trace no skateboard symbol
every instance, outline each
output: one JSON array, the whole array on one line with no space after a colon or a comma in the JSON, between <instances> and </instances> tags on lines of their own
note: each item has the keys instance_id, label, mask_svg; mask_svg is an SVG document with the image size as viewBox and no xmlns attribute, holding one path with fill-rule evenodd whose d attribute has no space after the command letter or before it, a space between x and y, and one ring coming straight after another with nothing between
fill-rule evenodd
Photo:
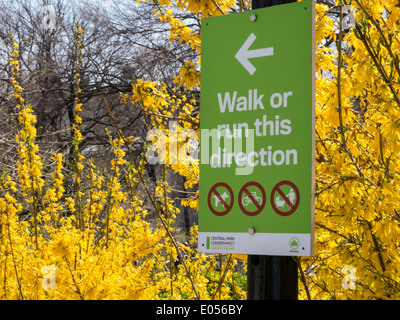
<instances>
[{"instance_id":1,"label":"no skateboard symbol","mask_svg":"<svg viewBox=\"0 0 400 320\"><path fill-rule=\"evenodd\" d=\"M259 183L255 182L247 182L240 190L238 196L238 200L240 208L245 215L252 216L256 216L262 211L265 206L266 202L266 194L264 189Z\"/></svg>"},{"instance_id":2,"label":"no skateboard symbol","mask_svg":"<svg viewBox=\"0 0 400 320\"><path fill-rule=\"evenodd\" d=\"M282 181L275 185L275 186L272 190L270 199L273 210L278 214L282 216L288 216L294 213L297 209L299 205L300 201L300 194L298 189L296 185L290 181Z\"/></svg>"},{"instance_id":3,"label":"no skateboard symbol","mask_svg":"<svg viewBox=\"0 0 400 320\"><path fill-rule=\"evenodd\" d=\"M217 183L210 188L208 195L208 200L207 198L209 208L212 213L218 216L223 216L230 212L232 208L234 203L233 192L230 186L225 183L221 182Z\"/></svg>"}]
</instances>

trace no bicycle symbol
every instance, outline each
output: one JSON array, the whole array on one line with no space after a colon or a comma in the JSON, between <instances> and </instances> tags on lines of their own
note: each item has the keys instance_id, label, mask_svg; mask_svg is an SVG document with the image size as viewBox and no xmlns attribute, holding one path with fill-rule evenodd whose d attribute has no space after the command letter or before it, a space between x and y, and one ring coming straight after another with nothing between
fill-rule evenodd
<instances>
[{"instance_id":1,"label":"no bicycle symbol","mask_svg":"<svg viewBox=\"0 0 400 320\"><path fill-rule=\"evenodd\" d=\"M270 199L273 210L278 214L282 216L288 216L294 213L298 207L300 202L300 194L298 189L296 185L290 181L282 181L277 183L272 190Z\"/></svg>"},{"instance_id":2,"label":"no bicycle symbol","mask_svg":"<svg viewBox=\"0 0 400 320\"><path fill-rule=\"evenodd\" d=\"M213 214L219 216L223 216L229 213L232 208L234 203L234 199L233 192L231 188L227 183L219 182L212 186L209 191L208 196L208 200L207 198L209 208Z\"/></svg>"},{"instance_id":3,"label":"no bicycle symbol","mask_svg":"<svg viewBox=\"0 0 400 320\"><path fill-rule=\"evenodd\" d=\"M259 214L264 208L266 203L266 194L264 189L261 184L253 181L247 183L240 189L238 197L239 206L243 213L249 216L255 216Z\"/></svg>"}]
</instances>

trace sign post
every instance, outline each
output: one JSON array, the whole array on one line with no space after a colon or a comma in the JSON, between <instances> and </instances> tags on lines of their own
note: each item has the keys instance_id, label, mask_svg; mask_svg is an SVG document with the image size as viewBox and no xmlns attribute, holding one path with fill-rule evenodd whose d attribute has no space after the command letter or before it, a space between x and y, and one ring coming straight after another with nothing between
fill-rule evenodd
<instances>
[{"instance_id":1,"label":"sign post","mask_svg":"<svg viewBox=\"0 0 400 320\"><path fill-rule=\"evenodd\" d=\"M209 253L229 253L248 254L248 299L297 299L297 266L293 256L312 256L314 252L314 112L315 78L314 56L315 52L314 35L314 0L309 0L257 10L260 1L253 0L253 11L203 19L202 26L201 147L200 152L199 251Z\"/></svg>"}]
</instances>

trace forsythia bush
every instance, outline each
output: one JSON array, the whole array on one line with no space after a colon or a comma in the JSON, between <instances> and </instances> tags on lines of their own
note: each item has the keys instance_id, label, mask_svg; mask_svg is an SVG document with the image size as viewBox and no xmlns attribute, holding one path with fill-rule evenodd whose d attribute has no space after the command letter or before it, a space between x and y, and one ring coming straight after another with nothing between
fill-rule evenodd
<instances>
[{"instance_id":1,"label":"forsythia bush","mask_svg":"<svg viewBox=\"0 0 400 320\"><path fill-rule=\"evenodd\" d=\"M18 82L18 45L13 41L9 62L14 67L11 76L19 113L20 130L16 138L19 155L17 182L5 174L0 179L0 299L243 299L247 297L234 270L238 257L230 255L224 257L203 255L176 242L171 225L179 212L168 197L169 187L166 179L159 181L154 195L150 194L143 178L144 162L136 163L134 158L128 161L122 146L130 143L130 137L109 137L115 154L109 175L100 174L95 164L80 155L79 148L82 104L79 99L79 57L76 68L76 90L73 152L74 192L67 195L63 187L65 160L60 153L54 155L52 181L44 181L41 174L43 165L35 138L35 116L30 105L22 98L23 89ZM316 256L299 259L299 299L399 299L400 239L399 141L400 91L400 8L397 0L337 1L333 8L316 3L316 59L317 63L316 108ZM193 129L198 132L200 115L194 111L198 106L188 92L200 86L200 59L183 64L174 82L182 89L171 94L162 84L138 79L133 84L132 94L122 96L122 103L139 103L150 118L152 129L160 131L153 143L167 144L172 142L168 137ZM201 55L201 35L178 18L176 11L185 11L200 18L250 9L250 1L198 0L157 1L154 15L170 26L170 40L184 43ZM199 181L198 160L174 161L180 155L160 154L164 160L163 171L168 166L186 178L185 188L195 187ZM135 187L142 184L159 218L158 226L150 226ZM75 34L78 58L84 48L84 32L77 23ZM183 200L184 205L198 208L197 198ZM344 29L345 14L354 23L350 28ZM197 230L195 226L192 230L192 243L195 247ZM179 150L185 141L177 140L173 150ZM121 170L125 171L126 189L122 183ZM21 212L29 212L28 218L22 219ZM190 252L186 259L182 254L183 250Z\"/></svg>"},{"instance_id":2,"label":"forsythia bush","mask_svg":"<svg viewBox=\"0 0 400 320\"><path fill-rule=\"evenodd\" d=\"M65 194L63 169L66 161L61 154L54 154L52 179L48 182L42 178L42 163L38 146L35 142L36 132L35 126L36 118L31 107L22 97L23 89L18 82L19 72L18 45L11 36L12 49L9 61L13 68L11 80L15 89L14 97L18 103L20 131L16 137L19 155L18 170L18 182L4 174L0 180L0 299L232 299L244 299L245 293L238 283L242 281L240 275L233 271L237 261L233 256L219 257L200 255L191 248L195 247L197 228L192 229L191 247L178 244L174 238L171 223L179 212L167 196L168 186L167 181L160 181L154 195L161 207L154 205L154 209L159 215L160 223L153 227L145 220L147 212L142 208L143 202L135 191L138 183L142 183L148 193L143 176L144 163L128 162L122 147L129 139L122 136L110 137L115 156L111 163L111 172L107 175L101 174L92 161L84 159L79 150L79 143L82 138L80 130L82 123L80 115L83 106L79 99L81 53L84 45L84 32L77 23L75 34L77 52L76 79L75 121L72 125L73 139L73 168L74 190L73 194ZM123 169L127 188L123 186L121 177ZM198 173L192 164L194 174Z\"/></svg>"},{"instance_id":3,"label":"forsythia bush","mask_svg":"<svg viewBox=\"0 0 400 320\"><path fill-rule=\"evenodd\" d=\"M376 1L357 0L350 2L337 2L337 19L328 18L327 8L317 4L317 51L316 160L316 256L302 263L306 270L303 295L316 299L400 299L400 262L399 247L400 226L399 153L400 69L399 65L400 47L400 8L398 2L389 0ZM350 30L345 32L344 17L350 6L353 25ZM328 38L336 42L336 50L322 46Z\"/></svg>"}]
</instances>

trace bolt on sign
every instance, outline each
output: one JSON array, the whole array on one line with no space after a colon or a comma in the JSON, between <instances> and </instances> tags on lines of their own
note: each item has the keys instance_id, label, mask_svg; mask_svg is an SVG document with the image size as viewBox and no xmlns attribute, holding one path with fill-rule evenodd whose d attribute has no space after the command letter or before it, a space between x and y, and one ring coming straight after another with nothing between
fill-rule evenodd
<instances>
[{"instance_id":1,"label":"bolt on sign","mask_svg":"<svg viewBox=\"0 0 400 320\"><path fill-rule=\"evenodd\" d=\"M315 31L314 0L307 0L299 2L222 16L202 19L201 140L200 159L199 252L299 256L312 256L314 252L314 188L315 76Z\"/></svg>"}]
</instances>

